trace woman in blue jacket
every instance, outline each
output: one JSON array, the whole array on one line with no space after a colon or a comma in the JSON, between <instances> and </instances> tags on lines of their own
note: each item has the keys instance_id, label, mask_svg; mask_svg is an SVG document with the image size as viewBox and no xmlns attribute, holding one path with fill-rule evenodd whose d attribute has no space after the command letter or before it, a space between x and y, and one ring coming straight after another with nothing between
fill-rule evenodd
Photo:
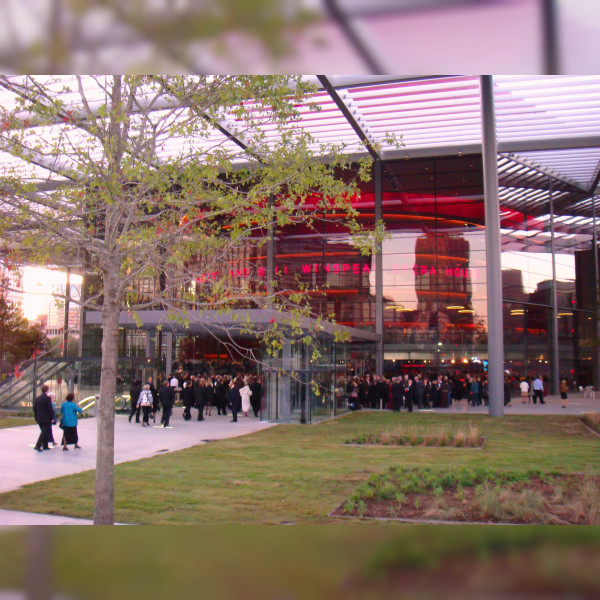
<instances>
[{"instance_id":1,"label":"woman in blue jacket","mask_svg":"<svg viewBox=\"0 0 600 600\"><path fill-rule=\"evenodd\" d=\"M82 410L74 401L74 393L68 393L61 407L61 426L63 430L63 435L62 439L63 451L68 451L67 444L73 444L76 449L82 448L78 444L78 437L77 428L78 420L77 413L82 414Z\"/></svg>"}]
</instances>

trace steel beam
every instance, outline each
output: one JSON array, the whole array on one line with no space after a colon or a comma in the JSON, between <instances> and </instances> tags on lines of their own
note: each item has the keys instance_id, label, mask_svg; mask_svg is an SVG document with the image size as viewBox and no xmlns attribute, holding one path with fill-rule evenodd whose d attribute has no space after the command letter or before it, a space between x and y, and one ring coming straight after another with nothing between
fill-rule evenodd
<instances>
[{"instance_id":1,"label":"steel beam","mask_svg":"<svg viewBox=\"0 0 600 600\"><path fill-rule=\"evenodd\" d=\"M331 17L339 26L348 40L367 68L368 72L378 75L383 75L388 70L383 63L371 41L371 37L367 35L361 28L356 18L349 14L340 7L338 0L325 0L325 6L327 11Z\"/></svg>"},{"instance_id":2,"label":"steel beam","mask_svg":"<svg viewBox=\"0 0 600 600\"><path fill-rule=\"evenodd\" d=\"M488 338L489 416L500 417L504 415L504 345L501 260L500 217L498 186L496 131L492 76L480 76L481 94L482 136L484 191L487 294Z\"/></svg>"},{"instance_id":3,"label":"steel beam","mask_svg":"<svg viewBox=\"0 0 600 600\"><path fill-rule=\"evenodd\" d=\"M375 148L372 140L367 135L345 102L325 75L318 75L317 77L324 89L327 92L346 119L357 135L365 145L369 153L374 160L380 160L381 157Z\"/></svg>"},{"instance_id":4,"label":"steel beam","mask_svg":"<svg viewBox=\"0 0 600 600\"><path fill-rule=\"evenodd\" d=\"M595 194L599 184L600 184L600 165L599 163L597 173L590 187L589 192L591 194Z\"/></svg>"},{"instance_id":5,"label":"steel beam","mask_svg":"<svg viewBox=\"0 0 600 600\"><path fill-rule=\"evenodd\" d=\"M383 273L382 244L380 241L377 246L375 257L375 284L376 290L375 309L375 319L377 339L376 346L376 373L383 376L384 360L384 351L383 334L384 330L383 299ZM382 207L382 168L381 161L376 160L374 164L375 206L375 225L379 224L383 220Z\"/></svg>"},{"instance_id":6,"label":"steel beam","mask_svg":"<svg viewBox=\"0 0 600 600\"><path fill-rule=\"evenodd\" d=\"M595 365L595 379L594 383L597 388L600 384L600 283L599 279L600 275L600 271L598 257L598 245L597 218L596 206L598 198L594 196L592 200L593 230L593 254L595 277L595 293L594 304L596 340L594 345L595 351L594 363Z\"/></svg>"},{"instance_id":7,"label":"steel beam","mask_svg":"<svg viewBox=\"0 0 600 600\"><path fill-rule=\"evenodd\" d=\"M556 0L542 0L542 16L543 38L544 60L544 72L548 75L556 75L560 74L559 55L559 42L558 37L559 29L557 21L558 17L557 12Z\"/></svg>"},{"instance_id":8,"label":"steel beam","mask_svg":"<svg viewBox=\"0 0 600 600\"><path fill-rule=\"evenodd\" d=\"M586 194L590 191L575 181L568 178L552 172L549 170L543 167L532 165L525 157L515 156L515 153L500 153L501 156L513 162L521 165L553 179L566 184Z\"/></svg>"},{"instance_id":9,"label":"steel beam","mask_svg":"<svg viewBox=\"0 0 600 600\"><path fill-rule=\"evenodd\" d=\"M549 188L548 192L550 220L550 243L552 274L551 301L552 307L552 318L551 359L552 367L551 371L552 375L551 390L551 394L557 394L559 389L559 348L558 325L558 311L557 290L556 267L555 244L554 209L552 182L549 178Z\"/></svg>"},{"instance_id":10,"label":"steel beam","mask_svg":"<svg viewBox=\"0 0 600 600\"><path fill-rule=\"evenodd\" d=\"M564 137L540 140L508 141L497 143L497 152L503 154L536 151L575 149L600 148L600 136L587 136L585 137ZM483 151L480 143L466 143L464 144L450 144L442 146L417 148L407 148L381 151L381 157L383 161L427 157L479 154Z\"/></svg>"}]
</instances>

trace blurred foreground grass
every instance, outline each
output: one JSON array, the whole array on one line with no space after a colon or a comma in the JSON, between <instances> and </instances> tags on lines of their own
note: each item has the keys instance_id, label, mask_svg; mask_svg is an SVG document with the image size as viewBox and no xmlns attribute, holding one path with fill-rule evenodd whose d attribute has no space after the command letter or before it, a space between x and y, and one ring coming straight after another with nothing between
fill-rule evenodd
<instances>
[{"instance_id":1,"label":"blurred foreground grass","mask_svg":"<svg viewBox=\"0 0 600 600\"><path fill-rule=\"evenodd\" d=\"M598 528L539 527L427 526L352 526L248 527L62 528L45 528L53 591L78 598L119 600L200 597L211 598L337 599L372 598L600 598L600 580L597 575L600 564ZM25 587L28 575L25 566L29 543L37 531L33 528L0 532L0 591Z\"/></svg>"}]
</instances>

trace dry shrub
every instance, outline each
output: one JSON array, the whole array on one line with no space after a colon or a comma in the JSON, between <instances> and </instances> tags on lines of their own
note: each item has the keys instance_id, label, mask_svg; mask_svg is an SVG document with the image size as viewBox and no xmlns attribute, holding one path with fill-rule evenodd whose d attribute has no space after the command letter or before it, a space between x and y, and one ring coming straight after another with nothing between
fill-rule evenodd
<instances>
[{"instance_id":1,"label":"dry shrub","mask_svg":"<svg viewBox=\"0 0 600 600\"><path fill-rule=\"evenodd\" d=\"M415 428L412 428L409 434L409 441L410 445L415 446L418 444L418 440L419 436Z\"/></svg>"},{"instance_id":2,"label":"dry shrub","mask_svg":"<svg viewBox=\"0 0 600 600\"><path fill-rule=\"evenodd\" d=\"M600 431L600 413L586 413L581 416L582 421L589 427L597 431Z\"/></svg>"},{"instance_id":3,"label":"dry shrub","mask_svg":"<svg viewBox=\"0 0 600 600\"><path fill-rule=\"evenodd\" d=\"M432 446L436 445L436 434L430 430L424 434L423 439L423 443L427 446Z\"/></svg>"},{"instance_id":4,"label":"dry shrub","mask_svg":"<svg viewBox=\"0 0 600 600\"><path fill-rule=\"evenodd\" d=\"M467 436L464 431L460 430L454 435L453 440L453 444L457 447L463 447L467 445Z\"/></svg>"},{"instance_id":5,"label":"dry shrub","mask_svg":"<svg viewBox=\"0 0 600 600\"><path fill-rule=\"evenodd\" d=\"M466 517L465 513L459 507L446 506L442 497L434 500L429 508L423 512L422 518L427 519L445 521L464 521Z\"/></svg>"},{"instance_id":6,"label":"dry shrub","mask_svg":"<svg viewBox=\"0 0 600 600\"><path fill-rule=\"evenodd\" d=\"M501 521L538 522L547 522L548 518L545 501L541 493L531 490L514 491L510 489L499 489L487 483L477 488L473 501L473 505L481 514L485 518L493 518Z\"/></svg>"},{"instance_id":7,"label":"dry shrub","mask_svg":"<svg viewBox=\"0 0 600 600\"><path fill-rule=\"evenodd\" d=\"M561 504L568 501L564 486L560 484L556 484L553 489L553 495L550 502L554 505Z\"/></svg>"},{"instance_id":8,"label":"dry shrub","mask_svg":"<svg viewBox=\"0 0 600 600\"><path fill-rule=\"evenodd\" d=\"M471 424L468 429L467 433L467 437L469 446L474 447L479 446L480 442L480 434L479 427Z\"/></svg>"},{"instance_id":9,"label":"dry shrub","mask_svg":"<svg viewBox=\"0 0 600 600\"><path fill-rule=\"evenodd\" d=\"M449 438L448 433L444 428L437 433L436 438L436 445L441 447L448 446L449 442Z\"/></svg>"},{"instance_id":10,"label":"dry shrub","mask_svg":"<svg viewBox=\"0 0 600 600\"><path fill-rule=\"evenodd\" d=\"M379 443L383 444L384 445L390 445L394 440L394 436L392 433L388 432L384 432L379 435Z\"/></svg>"},{"instance_id":11,"label":"dry shrub","mask_svg":"<svg viewBox=\"0 0 600 600\"><path fill-rule=\"evenodd\" d=\"M578 517L584 524L591 525L596 525L600 524L600 490L599 481L592 477L587 477L583 482L576 497L573 501L572 506Z\"/></svg>"}]
</instances>

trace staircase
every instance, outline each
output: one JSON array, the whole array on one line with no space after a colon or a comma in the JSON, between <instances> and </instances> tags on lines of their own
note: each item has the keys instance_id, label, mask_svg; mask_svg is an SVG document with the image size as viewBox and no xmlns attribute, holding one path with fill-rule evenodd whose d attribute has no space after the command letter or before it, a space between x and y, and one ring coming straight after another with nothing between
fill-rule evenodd
<instances>
[{"instance_id":1,"label":"staircase","mask_svg":"<svg viewBox=\"0 0 600 600\"><path fill-rule=\"evenodd\" d=\"M26 362L19 378L13 377L7 379L0 384L0 409L11 410L31 407L33 400L40 392L40 387L44 382L55 379L69 369L74 373L76 361L68 359L40 359Z\"/></svg>"}]
</instances>

